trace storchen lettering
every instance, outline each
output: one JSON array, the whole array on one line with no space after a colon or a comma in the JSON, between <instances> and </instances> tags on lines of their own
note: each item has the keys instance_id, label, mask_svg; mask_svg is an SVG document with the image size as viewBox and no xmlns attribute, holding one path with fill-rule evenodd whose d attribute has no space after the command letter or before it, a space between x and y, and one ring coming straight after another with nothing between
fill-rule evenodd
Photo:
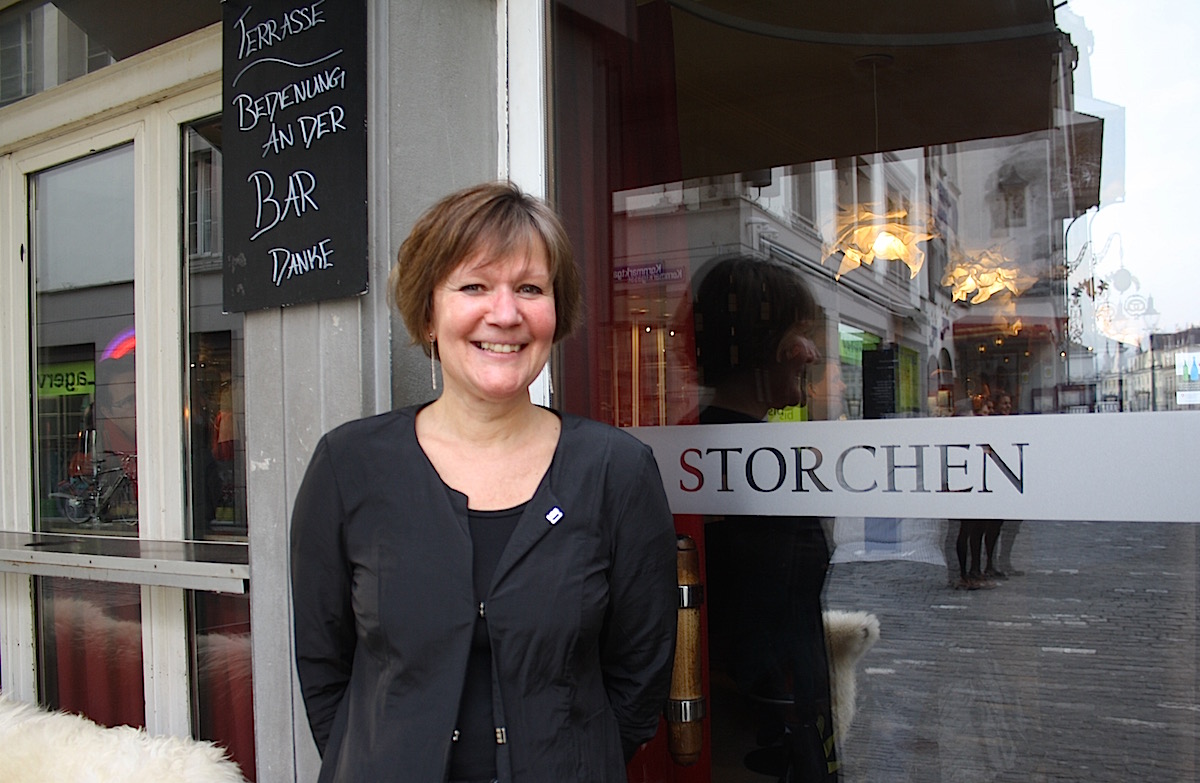
<instances>
[{"instance_id":1,"label":"storchen lettering","mask_svg":"<svg viewBox=\"0 0 1200 783\"><path fill-rule=\"evenodd\" d=\"M971 444L853 445L843 449L834 462L833 483L829 481L823 453L814 446L793 446L790 464L784 451L770 446L755 448L742 460L743 448L726 446L703 449L690 447L680 451L679 464L685 476L678 482L681 492L700 492L711 478L720 479L716 491L734 493L741 489L761 493L775 493L787 486L790 493L833 492L833 484L850 493L928 493L995 492L996 472L1018 493L1024 494L1024 450L1028 443L1011 443L1003 456L992 444ZM941 486L936 491L926 487L926 454L936 449ZM735 480L739 473L744 476L744 483ZM957 480L950 479L953 470Z\"/></svg>"}]
</instances>

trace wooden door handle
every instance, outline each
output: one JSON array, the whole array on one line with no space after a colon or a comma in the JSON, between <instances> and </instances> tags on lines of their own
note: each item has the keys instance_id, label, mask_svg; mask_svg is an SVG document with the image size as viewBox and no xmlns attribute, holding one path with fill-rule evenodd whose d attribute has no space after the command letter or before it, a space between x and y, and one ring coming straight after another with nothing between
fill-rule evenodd
<instances>
[{"instance_id":1,"label":"wooden door handle","mask_svg":"<svg viewBox=\"0 0 1200 783\"><path fill-rule=\"evenodd\" d=\"M680 535L677 539L677 567L680 601L677 617L677 636L670 694L667 709L669 731L668 744L670 753L677 764L685 766L693 764L699 760L703 743L703 720L705 712L700 653L700 608L703 601L703 586L700 576L699 557L695 542L690 536Z\"/></svg>"}]
</instances>

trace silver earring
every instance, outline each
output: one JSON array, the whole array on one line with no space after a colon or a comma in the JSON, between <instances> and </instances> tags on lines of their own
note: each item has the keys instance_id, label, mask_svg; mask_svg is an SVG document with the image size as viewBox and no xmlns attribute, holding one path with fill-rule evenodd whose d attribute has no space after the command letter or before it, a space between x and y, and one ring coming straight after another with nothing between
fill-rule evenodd
<instances>
[{"instance_id":1,"label":"silver earring","mask_svg":"<svg viewBox=\"0 0 1200 783\"><path fill-rule=\"evenodd\" d=\"M436 348L436 341L432 333L429 336L430 342L431 376L431 385L433 390L437 391L437 377L435 360Z\"/></svg>"}]
</instances>

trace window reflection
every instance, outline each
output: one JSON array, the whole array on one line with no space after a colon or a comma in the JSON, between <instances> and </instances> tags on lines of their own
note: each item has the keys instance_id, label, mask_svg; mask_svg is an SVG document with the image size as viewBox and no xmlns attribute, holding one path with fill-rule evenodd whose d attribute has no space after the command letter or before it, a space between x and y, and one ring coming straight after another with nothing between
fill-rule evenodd
<instances>
[{"instance_id":1,"label":"window reflection","mask_svg":"<svg viewBox=\"0 0 1200 783\"><path fill-rule=\"evenodd\" d=\"M137 473L133 247L133 149L127 145L35 174L31 179L34 218L32 256L36 285L36 363L35 367L38 485L38 530L137 535Z\"/></svg>"},{"instance_id":2,"label":"window reflection","mask_svg":"<svg viewBox=\"0 0 1200 783\"><path fill-rule=\"evenodd\" d=\"M1011 39L956 43L957 30L929 29L948 45L922 48L902 32L869 46L849 32L855 23L753 2L723 14L692 3L647 3L630 14L557 4L556 86L565 94L591 96L578 111L563 109L558 117L562 209L590 269L599 328L580 359L565 353L566 370L595 381L560 393L586 404L589 413L623 426L682 422L696 406L697 379L670 321L704 260L725 252L749 252L790 264L809 282L827 320L823 350L837 356L835 330L856 329L881 341L839 368L847 388L838 416L874 418L950 415L977 396L1007 394L1017 414L1183 410L1200 398L1200 383L1184 370L1200 348L1189 329L1166 329L1149 276L1130 268L1123 235L1135 227L1112 220L1127 203L1124 112L1092 84L1092 34L1084 18L1063 6L1054 17L1044 4L976 4L971 22L982 31L1009 30ZM1166 225L1160 239L1138 255L1142 263L1170 264L1158 245L1173 232ZM593 202L575 192L575 182L601 182L605 195ZM776 90L762 90L750 65L776 73ZM602 79L591 79L592 62L613 63ZM780 419L818 418L814 412L782 411ZM984 68L973 87L960 78ZM1176 308L1172 322L1186 324L1186 313Z\"/></svg>"},{"instance_id":3,"label":"window reflection","mask_svg":"<svg viewBox=\"0 0 1200 783\"><path fill-rule=\"evenodd\" d=\"M792 271L810 289L815 307L807 333L821 357L791 379L806 384L805 401L775 397L764 414L770 422L1024 414L1025 419L986 422L996 432L1039 426L1029 415L1193 411L1200 402L1200 330L1195 325L1196 266L1174 249L1185 236L1197 171L1185 120L1194 113L1199 73L1193 63L1136 54L1186 50L1200 23L1194 8L1143 14L1112 0L977 2L950 17L926 4L608 3L552 3L556 199L584 265L590 303L587 329L562 351L562 407L626 427L736 420L713 419L710 328L748 357L769 342L736 322L748 300L729 283L718 324L689 312L689 301L714 257L745 256ZM728 516L676 515L676 529L694 539L706 565L711 738L688 780L782 779L799 754L753 704L742 640L758 638L757 654L771 650L770 633L796 642L800 598L799 575L825 572L794 543L800 531L823 527L832 550L823 607L874 613L882 645L859 674L858 716L842 719L847 687L853 704L854 668L830 644L839 775L846 781L1079 777L1119 781L1156 767L1180 779L1194 777L1195 704L1151 694L1135 676L1147 663L1187 694L1195 690L1197 539L1193 525L841 516L831 519L754 515L771 486L721 498ZM742 471L758 441L746 426L671 430L726 477ZM788 428L799 439L903 429L883 424ZM770 507L780 514L813 512L802 490ZM1086 479L1061 483L1065 504L1094 491ZM1116 443L1109 454L1081 454L1071 467L1124 459ZM748 385L757 404L771 386L765 373ZM1172 644L1145 647L1168 624ZM1179 457L1165 452L1142 463L1160 466ZM1185 504L1180 486L1160 508ZM1088 417L1096 431L1105 432L1112 419ZM771 449L756 451L773 477ZM737 421L761 421L760 405ZM1150 749L1134 758L1119 748Z\"/></svg>"},{"instance_id":4,"label":"window reflection","mask_svg":"<svg viewBox=\"0 0 1200 783\"><path fill-rule=\"evenodd\" d=\"M831 554L821 519L794 516L765 517L749 514L705 518L702 537L705 565L714 732L729 739L720 746L748 770L780 780L835 781L838 766L821 599ZM787 265L742 254L716 258L703 265L691 300L690 319L694 329L698 374L704 387L697 418L700 424L757 423L809 405L809 370L823 360L812 337L818 313L814 298L798 272Z\"/></svg>"},{"instance_id":5,"label":"window reflection","mask_svg":"<svg viewBox=\"0 0 1200 783\"><path fill-rule=\"evenodd\" d=\"M103 725L144 726L144 705L141 591L139 586L59 578L43 577L38 579L38 615L39 687L41 702L52 709L80 713Z\"/></svg>"},{"instance_id":6,"label":"window reflection","mask_svg":"<svg viewBox=\"0 0 1200 783\"><path fill-rule=\"evenodd\" d=\"M186 222L188 229L188 327L189 471L192 538L202 539L225 538L244 539L247 533L245 459L242 437L244 417L243 382L243 317L240 313L222 314L221 127L219 118L194 123L184 131L188 167Z\"/></svg>"}]
</instances>

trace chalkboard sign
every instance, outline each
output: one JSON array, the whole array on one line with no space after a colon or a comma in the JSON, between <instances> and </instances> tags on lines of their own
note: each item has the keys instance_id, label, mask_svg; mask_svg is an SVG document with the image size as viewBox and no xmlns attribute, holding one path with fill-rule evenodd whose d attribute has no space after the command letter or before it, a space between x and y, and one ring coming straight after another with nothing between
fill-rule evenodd
<instances>
[{"instance_id":1,"label":"chalkboard sign","mask_svg":"<svg viewBox=\"0 0 1200 783\"><path fill-rule=\"evenodd\" d=\"M224 310L235 312L362 294L367 289L366 0L226 0L223 4L223 108Z\"/></svg>"},{"instance_id":2,"label":"chalkboard sign","mask_svg":"<svg viewBox=\"0 0 1200 783\"><path fill-rule=\"evenodd\" d=\"M864 350L862 354L863 380L863 419L878 419L892 417L896 412L898 352L894 347L887 346L872 351Z\"/></svg>"}]
</instances>

